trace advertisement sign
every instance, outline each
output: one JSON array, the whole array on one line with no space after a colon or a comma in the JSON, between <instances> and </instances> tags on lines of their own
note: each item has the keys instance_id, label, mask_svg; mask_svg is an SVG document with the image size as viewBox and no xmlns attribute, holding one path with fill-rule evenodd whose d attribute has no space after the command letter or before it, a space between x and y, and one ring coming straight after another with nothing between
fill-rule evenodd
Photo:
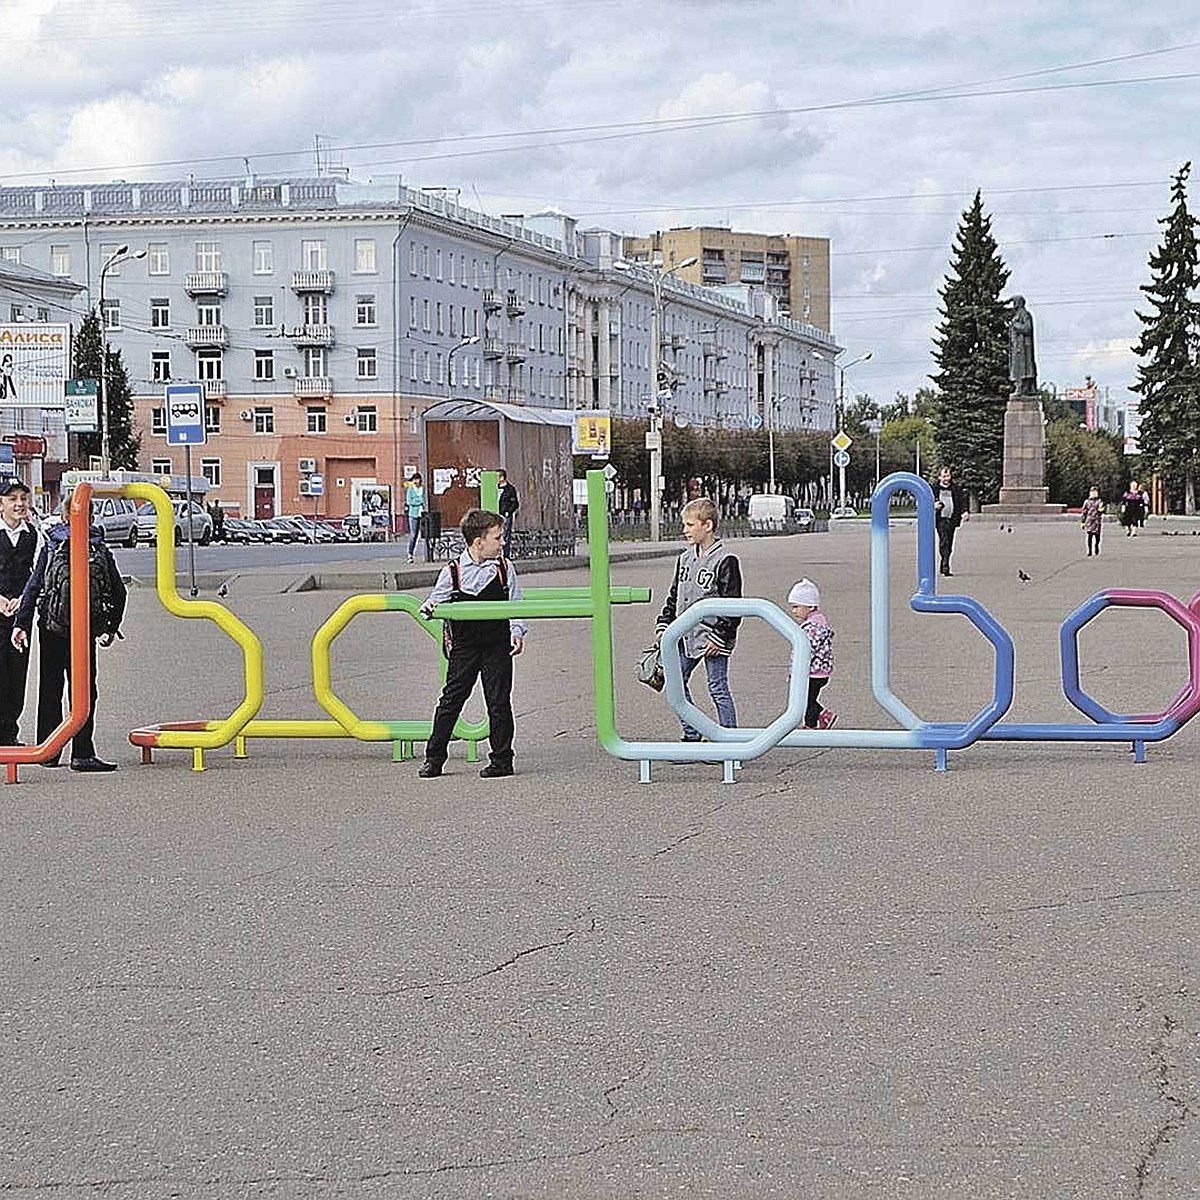
<instances>
[{"instance_id":1,"label":"advertisement sign","mask_svg":"<svg viewBox=\"0 0 1200 1200\"><path fill-rule=\"evenodd\" d=\"M99 428L98 395L98 380L67 380L65 386L65 427L69 432L84 433L96 433Z\"/></svg>"},{"instance_id":2,"label":"advertisement sign","mask_svg":"<svg viewBox=\"0 0 1200 1200\"><path fill-rule=\"evenodd\" d=\"M610 453L611 445L611 419L610 412L606 410L587 410L575 412L573 447L573 453L604 457Z\"/></svg>"},{"instance_id":3,"label":"advertisement sign","mask_svg":"<svg viewBox=\"0 0 1200 1200\"><path fill-rule=\"evenodd\" d=\"M1081 418L1089 431L1095 431L1097 427L1097 388L1094 383L1083 387L1072 387L1064 389L1063 395L1066 401Z\"/></svg>"},{"instance_id":4,"label":"advertisement sign","mask_svg":"<svg viewBox=\"0 0 1200 1200\"><path fill-rule=\"evenodd\" d=\"M1131 394L1126 403L1124 433L1124 454L1129 455L1135 455L1140 453L1139 439L1141 420L1139 405L1141 399Z\"/></svg>"},{"instance_id":5,"label":"advertisement sign","mask_svg":"<svg viewBox=\"0 0 1200 1200\"><path fill-rule=\"evenodd\" d=\"M31 323L0 324L0 406L61 411L65 403L65 386L69 374L70 356L70 327L66 325Z\"/></svg>"}]
</instances>

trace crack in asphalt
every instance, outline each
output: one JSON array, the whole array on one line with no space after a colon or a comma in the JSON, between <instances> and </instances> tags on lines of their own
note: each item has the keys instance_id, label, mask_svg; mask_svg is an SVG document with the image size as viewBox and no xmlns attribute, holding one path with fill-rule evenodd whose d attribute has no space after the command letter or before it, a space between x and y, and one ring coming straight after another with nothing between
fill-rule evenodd
<instances>
[{"instance_id":1,"label":"crack in asphalt","mask_svg":"<svg viewBox=\"0 0 1200 1200\"><path fill-rule=\"evenodd\" d=\"M1167 1108L1167 1112L1139 1158L1135 1168L1136 1188L1135 1197L1142 1198L1160 1153L1167 1149L1180 1129L1197 1112L1186 1099L1176 1094L1175 1067L1170 1054L1173 1035L1182 1027L1180 1023L1167 1012L1162 1017L1162 1031L1150 1046L1152 1077L1159 1099Z\"/></svg>"},{"instance_id":2,"label":"crack in asphalt","mask_svg":"<svg viewBox=\"0 0 1200 1200\"><path fill-rule=\"evenodd\" d=\"M612 1097L621 1091L630 1083L642 1077L647 1069L647 1064L643 1063L636 1071L621 1078L619 1082L604 1089L602 1093L604 1101L608 1106L608 1120L614 1119L620 1111L619 1106L614 1103Z\"/></svg>"}]
</instances>

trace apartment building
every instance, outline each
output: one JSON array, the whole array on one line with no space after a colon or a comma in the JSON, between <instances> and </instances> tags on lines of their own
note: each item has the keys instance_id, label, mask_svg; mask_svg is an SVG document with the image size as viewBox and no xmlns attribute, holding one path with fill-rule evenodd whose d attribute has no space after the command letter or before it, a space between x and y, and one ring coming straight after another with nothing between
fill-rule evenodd
<instances>
[{"instance_id":1,"label":"apartment building","mask_svg":"<svg viewBox=\"0 0 1200 1200\"><path fill-rule=\"evenodd\" d=\"M679 277L695 284L712 287L743 284L763 290L774 297L782 315L830 331L830 242L827 238L747 233L716 227L683 227L657 232L647 237L626 237L624 243L625 256L633 261L648 262L659 257L667 267L695 258L695 263L678 271Z\"/></svg>"},{"instance_id":2,"label":"apartment building","mask_svg":"<svg viewBox=\"0 0 1200 1200\"><path fill-rule=\"evenodd\" d=\"M0 258L82 285L85 305L99 304L103 273L103 321L111 345L120 349L132 383L144 471L182 473L183 450L166 446L163 389L171 380L203 383L209 444L192 461L221 504L260 517L307 507L299 484L313 468L326 476L325 512L346 513L355 480L398 484L420 461L420 416L428 406L451 397L504 405L608 409L618 416L644 415L666 377L672 416L697 424L833 428L833 339L822 328L784 318L770 294L752 288L734 296L672 278L661 283L662 347L658 384L651 385L650 332L656 286L653 269L619 270L621 234L580 229L559 212L500 220L464 207L442 195L391 184L384 189L320 177L0 188Z\"/></svg>"}]
</instances>

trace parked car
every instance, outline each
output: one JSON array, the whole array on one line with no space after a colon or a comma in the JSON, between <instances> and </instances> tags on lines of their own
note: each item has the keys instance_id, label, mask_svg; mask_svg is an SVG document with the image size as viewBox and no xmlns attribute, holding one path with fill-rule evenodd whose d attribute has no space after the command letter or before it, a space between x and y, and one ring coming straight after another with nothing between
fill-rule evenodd
<instances>
[{"instance_id":1,"label":"parked car","mask_svg":"<svg viewBox=\"0 0 1200 1200\"><path fill-rule=\"evenodd\" d=\"M190 527L192 540L205 546L211 541L213 529L212 517L199 502L193 501L191 506ZM157 539L157 516L153 505L146 501L137 508L137 535L139 540L153 544ZM187 539L188 513L187 500L172 500L174 516L174 541L177 546Z\"/></svg>"},{"instance_id":2,"label":"parked car","mask_svg":"<svg viewBox=\"0 0 1200 1200\"><path fill-rule=\"evenodd\" d=\"M300 540L299 532L296 527L278 518L268 518L264 519L256 519L254 523L264 541L274 543L292 543Z\"/></svg>"},{"instance_id":3,"label":"parked car","mask_svg":"<svg viewBox=\"0 0 1200 1200\"><path fill-rule=\"evenodd\" d=\"M290 525L298 531L298 541L330 542L336 540L331 530L323 523L301 515L289 515L275 518Z\"/></svg>"},{"instance_id":4,"label":"parked car","mask_svg":"<svg viewBox=\"0 0 1200 1200\"><path fill-rule=\"evenodd\" d=\"M257 527L254 521L244 518L226 516L224 525L226 542L234 544L247 544L264 541L261 531Z\"/></svg>"},{"instance_id":5,"label":"parked car","mask_svg":"<svg viewBox=\"0 0 1200 1200\"><path fill-rule=\"evenodd\" d=\"M750 496L748 503L749 533L753 536L806 532L812 529L815 516L811 509L798 509L792 497L779 494L755 494Z\"/></svg>"},{"instance_id":6,"label":"parked car","mask_svg":"<svg viewBox=\"0 0 1200 1200\"><path fill-rule=\"evenodd\" d=\"M118 543L133 548L138 544L138 518L137 507L132 500L119 497L105 497L92 500L92 524L100 530L105 542Z\"/></svg>"}]
</instances>

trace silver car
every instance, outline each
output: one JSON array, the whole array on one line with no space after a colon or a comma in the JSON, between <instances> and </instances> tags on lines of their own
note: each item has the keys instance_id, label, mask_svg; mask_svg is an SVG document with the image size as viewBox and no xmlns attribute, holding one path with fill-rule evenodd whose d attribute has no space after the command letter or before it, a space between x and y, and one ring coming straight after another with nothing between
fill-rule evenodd
<instances>
[{"instance_id":1,"label":"silver car","mask_svg":"<svg viewBox=\"0 0 1200 1200\"><path fill-rule=\"evenodd\" d=\"M205 546L211 541L213 529L212 518L199 502L192 501L190 523L192 540ZM157 539L157 516L152 504L145 502L137 508L138 540L149 543L155 543ZM187 501L176 499L171 502L174 514L174 543L179 545L186 541L188 520Z\"/></svg>"},{"instance_id":2,"label":"silver car","mask_svg":"<svg viewBox=\"0 0 1200 1200\"><path fill-rule=\"evenodd\" d=\"M92 502L92 524L100 530L105 542L121 544L131 548L138 544L138 528L137 507L132 500L119 497L96 498Z\"/></svg>"}]
</instances>

